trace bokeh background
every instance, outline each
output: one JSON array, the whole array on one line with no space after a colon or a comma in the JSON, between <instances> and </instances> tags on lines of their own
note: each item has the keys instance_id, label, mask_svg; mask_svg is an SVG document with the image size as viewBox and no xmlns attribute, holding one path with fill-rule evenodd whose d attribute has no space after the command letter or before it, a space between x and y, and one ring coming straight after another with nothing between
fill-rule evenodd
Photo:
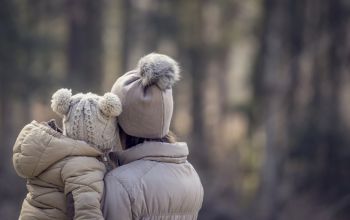
<instances>
[{"instance_id":1,"label":"bokeh background","mask_svg":"<svg viewBox=\"0 0 350 220\"><path fill-rule=\"evenodd\" d=\"M180 140L189 143L191 155L190 160L198 171L205 189L205 199L198 219L239 220L350 220L350 1L345 0L127 0L0 0L0 11L0 150L0 219L17 219L21 204L26 192L24 180L17 177L12 166L12 146L20 129L33 119L41 121L53 118L60 120L50 109L50 99L53 92L62 87L72 88L73 93L90 91L101 94L109 90L118 76L135 67L139 58L150 52L164 53L178 60L182 68L182 80L174 87L175 107L172 128Z\"/></svg>"}]
</instances>

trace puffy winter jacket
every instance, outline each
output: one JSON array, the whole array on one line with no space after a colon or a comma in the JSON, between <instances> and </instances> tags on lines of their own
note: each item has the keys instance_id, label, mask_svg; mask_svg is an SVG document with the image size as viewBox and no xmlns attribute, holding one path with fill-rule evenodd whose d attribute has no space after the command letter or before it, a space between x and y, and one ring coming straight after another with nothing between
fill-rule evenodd
<instances>
[{"instance_id":1,"label":"puffy winter jacket","mask_svg":"<svg viewBox=\"0 0 350 220\"><path fill-rule=\"evenodd\" d=\"M96 157L102 155L99 151L84 142L71 139L54 130L45 124L33 121L22 129L17 139L13 149L13 165L18 175L27 179L27 185L28 193L23 202L19 219L30 220L68 219L67 212L66 198L68 194L73 196L74 203L73 210L74 219L103 219L100 207L100 202L103 191L103 179L105 172L105 166Z\"/></svg>"},{"instance_id":2,"label":"puffy winter jacket","mask_svg":"<svg viewBox=\"0 0 350 220\"><path fill-rule=\"evenodd\" d=\"M187 160L188 150L186 143L176 143L172 144L157 142L145 142L122 152L118 154L121 166L108 173L105 178L105 191L103 211L106 220L129 220L133 219L154 220L191 220L196 219L202 204L203 196L203 189L199 178L195 170Z\"/></svg>"}]
</instances>

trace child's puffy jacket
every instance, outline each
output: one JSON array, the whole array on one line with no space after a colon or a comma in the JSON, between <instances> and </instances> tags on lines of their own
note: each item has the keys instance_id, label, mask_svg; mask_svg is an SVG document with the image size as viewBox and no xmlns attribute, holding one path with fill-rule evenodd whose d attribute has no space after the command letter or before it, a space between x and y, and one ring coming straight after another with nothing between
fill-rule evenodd
<instances>
[{"instance_id":1,"label":"child's puffy jacket","mask_svg":"<svg viewBox=\"0 0 350 220\"><path fill-rule=\"evenodd\" d=\"M18 175L27 179L27 185L28 193L23 202L19 219L48 219L68 219L66 202L67 196L72 196L74 201L74 206L69 208L75 219L103 219L100 207L100 202L103 191L103 179L105 172L105 165L97 159L102 153L84 142L68 138L56 131L46 124L34 121L24 127L20 133L13 148L13 165Z\"/></svg>"}]
</instances>

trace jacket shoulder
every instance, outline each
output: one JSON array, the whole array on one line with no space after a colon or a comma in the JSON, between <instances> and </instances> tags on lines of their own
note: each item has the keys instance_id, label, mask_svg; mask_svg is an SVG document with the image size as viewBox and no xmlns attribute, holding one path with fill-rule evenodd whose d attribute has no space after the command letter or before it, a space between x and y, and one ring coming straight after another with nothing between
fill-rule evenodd
<instances>
[{"instance_id":1,"label":"jacket shoulder","mask_svg":"<svg viewBox=\"0 0 350 220\"><path fill-rule=\"evenodd\" d=\"M52 140L53 136L41 127L37 122L33 121L32 123L26 125L20 132L13 147L13 165L18 175L25 178L31 178L36 176L44 170L50 165L56 161L51 161L51 155L46 155L47 151L47 147ZM43 157L48 164L42 162Z\"/></svg>"},{"instance_id":2,"label":"jacket shoulder","mask_svg":"<svg viewBox=\"0 0 350 220\"><path fill-rule=\"evenodd\" d=\"M157 162L145 160L139 160L123 165L114 169L108 173L107 174L105 178L110 180L114 180L113 179L117 181L124 186L129 186L126 188L129 188L137 184L143 177L146 174L155 166L157 165Z\"/></svg>"}]
</instances>

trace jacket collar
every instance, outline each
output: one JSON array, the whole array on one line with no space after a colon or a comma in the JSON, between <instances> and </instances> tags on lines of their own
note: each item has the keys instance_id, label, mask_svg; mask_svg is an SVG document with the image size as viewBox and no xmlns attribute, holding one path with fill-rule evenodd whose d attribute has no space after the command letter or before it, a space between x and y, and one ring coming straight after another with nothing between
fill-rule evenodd
<instances>
[{"instance_id":1,"label":"jacket collar","mask_svg":"<svg viewBox=\"0 0 350 220\"><path fill-rule=\"evenodd\" d=\"M187 159L189 153L188 148L186 143L182 142L173 143L153 142L145 142L135 146L127 150L122 151L118 153L118 157L120 165L122 165L138 160L142 159L162 162L175 163L184 163Z\"/></svg>"}]
</instances>

